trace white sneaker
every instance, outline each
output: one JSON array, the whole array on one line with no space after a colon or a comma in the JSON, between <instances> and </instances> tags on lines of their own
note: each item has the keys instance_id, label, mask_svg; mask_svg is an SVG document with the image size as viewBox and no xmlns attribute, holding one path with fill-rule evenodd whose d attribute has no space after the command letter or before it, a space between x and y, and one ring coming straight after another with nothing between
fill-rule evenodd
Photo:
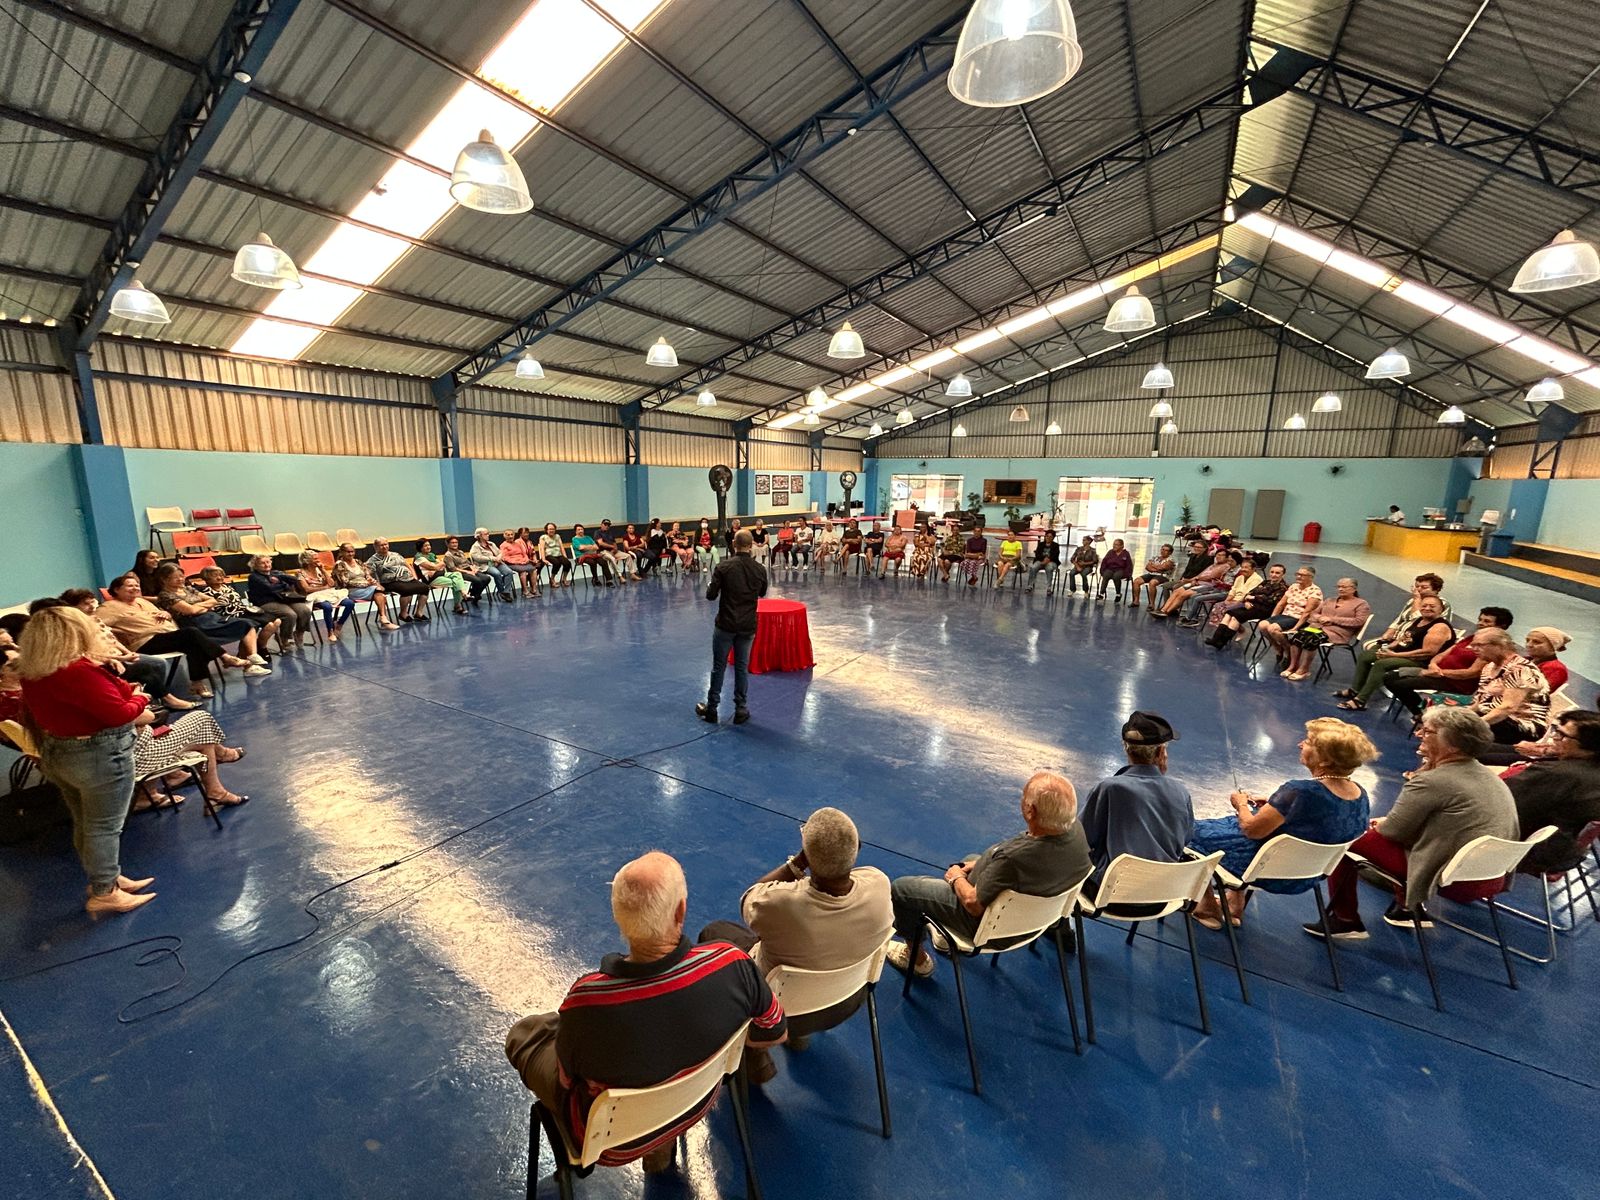
<instances>
[{"instance_id":1,"label":"white sneaker","mask_svg":"<svg viewBox=\"0 0 1600 1200\"><path fill-rule=\"evenodd\" d=\"M265 666L252 664L243 671L243 675L247 677L257 677L268 676L272 674L271 669Z\"/></svg>"},{"instance_id":2,"label":"white sneaker","mask_svg":"<svg viewBox=\"0 0 1600 1200\"><path fill-rule=\"evenodd\" d=\"M258 653L247 656L245 661L259 667L263 667L267 665L267 659Z\"/></svg>"},{"instance_id":3,"label":"white sneaker","mask_svg":"<svg viewBox=\"0 0 1600 1200\"><path fill-rule=\"evenodd\" d=\"M886 954L886 962L903 972L911 971L910 947L903 941L897 939L890 942ZM934 966L932 960L919 954L918 962L914 973L919 978L927 978L933 974Z\"/></svg>"},{"instance_id":4,"label":"white sneaker","mask_svg":"<svg viewBox=\"0 0 1600 1200\"><path fill-rule=\"evenodd\" d=\"M946 955L950 953L949 943L942 933L937 928L929 928L931 945L935 952Z\"/></svg>"}]
</instances>

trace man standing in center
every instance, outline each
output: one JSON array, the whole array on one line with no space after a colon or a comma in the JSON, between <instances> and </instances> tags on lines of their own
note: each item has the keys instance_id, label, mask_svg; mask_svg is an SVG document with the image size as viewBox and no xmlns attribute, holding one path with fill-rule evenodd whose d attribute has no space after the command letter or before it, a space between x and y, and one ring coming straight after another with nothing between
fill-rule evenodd
<instances>
[{"instance_id":1,"label":"man standing in center","mask_svg":"<svg viewBox=\"0 0 1600 1200\"><path fill-rule=\"evenodd\" d=\"M706 702L695 706L696 715L708 723L717 724L721 691L730 649L734 657L734 724L743 724L750 719L747 701L749 658L757 627L757 602L768 590L767 570L752 557L753 539L749 531L741 529L734 533L731 543L733 554L714 567L706 598L720 602L714 628L712 665Z\"/></svg>"},{"instance_id":2,"label":"man standing in center","mask_svg":"<svg viewBox=\"0 0 1600 1200\"><path fill-rule=\"evenodd\" d=\"M1122 853L1160 862L1181 862L1196 821L1188 789L1168 776L1168 743L1179 739L1169 722L1154 712L1134 711L1122 726L1121 735L1128 764L1093 788L1082 803L1081 818L1094 870L1083 891L1092 899L1109 864Z\"/></svg>"}]
</instances>

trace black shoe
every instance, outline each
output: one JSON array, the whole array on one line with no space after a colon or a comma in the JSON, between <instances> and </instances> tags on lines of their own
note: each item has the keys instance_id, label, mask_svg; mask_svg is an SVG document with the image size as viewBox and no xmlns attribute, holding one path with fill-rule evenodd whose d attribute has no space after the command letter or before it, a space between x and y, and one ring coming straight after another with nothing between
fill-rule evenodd
<instances>
[{"instance_id":1,"label":"black shoe","mask_svg":"<svg viewBox=\"0 0 1600 1200\"><path fill-rule=\"evenodd\" d=\"M1434 921L1425 908L1419 905L1415 910L1394 903L1384 914L1383 919L1389 925L1406 929L1415 929L1419 923L1423 929L1432 929Z\"/></svg>"},{"instance_id":2,"label":"black shoe","mask_svg":"<svg viewBox=\"0 0 1600 1200\"><path fill-rule=\"evenodd\" d=\"M1342 921L1330 915L1328 919L1328 928L1334 940L1359 940L1368 938L1369 934L1359 918L1349 922ZM1321 922L1308 922L1301 927L1309 935L1319 938L1325 937Z\"/></svg>"},{"instance_id":3,"label":"black shoe","mask_svg":"<svg viewBox=\"0 0 1600 1200\"><path fill-rule=\"evenodd\" d=\"M417 622L427 622L432 619L425 613L413 614L413 620Z\"/></svg>"},{"instance_id":4,"label":"black shoe","mask_svg":"<svg viewBox=\"0 0 1600 1200\"><path fill-rule=\"evenodd\" d=\"M477 607L481 605L481 595L473 595L469 597L469 601L472 606Z\"/></svg>"},{"instance_id":5,"label":"black shoe","mask_svg":"<svg viewBox=\"0 0 1600 1200\"><path fill-rule=\"evenodd\" d=\"M715 709L704 703L696 703L695 708L696 715L706 723L718 724L718 717Z\"/></svg>"},{"instance_id":6,"label":"black shoe","mask_svg":"<svg viewBox=\"0 0 1600 1200\"><path fill-rule=\"evenodd\" d=\"M1202 623L1200 619L1181 619L1176 623L1178 627L1187 628L1192 628L1199 627Z\"/></svg>"},{"instance_id":7,"label":"black shoe","mask_svg":"<svg viewBox=\"0 0 1600 1200\"><path fill-rule=\"evenodd\" d=\"M741 725L748 722L751 716L750 711L746 708L736 708L733 719L734 725Z\"/></svg>"}]
</instances>

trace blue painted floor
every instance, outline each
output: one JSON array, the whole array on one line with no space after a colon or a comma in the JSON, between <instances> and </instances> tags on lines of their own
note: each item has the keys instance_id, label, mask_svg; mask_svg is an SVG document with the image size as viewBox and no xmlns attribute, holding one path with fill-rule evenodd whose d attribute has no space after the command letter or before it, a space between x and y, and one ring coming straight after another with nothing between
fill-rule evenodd
<instances>
[{"instance_id":1,"label":"blue painted floor","mask_svg":"<svg viewBox=\"0 0 1600 1200\"><path fill-rule=\"evenodd\" d=\"M893 874L926 871L1016 831L1019 785L1040 766L1062 769L1084 790L1119 763L1117 729L1130 708L1156 708L1180 729L1172 766L1206 815L1221 812L1233 783L1265 791L1294 770L1302 721L1331 711L1328 690L1246 673L1236 650L1219 659L1186 631L1088 601L778 572L779 591L810 603L816 670L752 680L752 724L709 730L690 711L703 691L711 613L694 578L571 593L312 651L262 681L232 681L215 709L250 754L224 777L253 800L213 831L196 807L131 819L123 862L158 879L159 900L131 916L90 925L64 831L46 845L0 851L0 1003L76 1138L123 1200L521 1195L529 1099L500 1052L504 1031L520 1014L554 1005L573 978L617 946L605 885L619 863L650 847L667 848L686 865L692 927L733 912L743 888L797 847L797 823L821 803L843 806L861 826L865 859ZM948 963L904 1001L892 970L879 993L896 1136L880 1139L865 1023L851 1023L779 1058L780 1076L753 1103L757 1160L769 1197L959 1195L978 1189L1009 1197L1402 1196L1592 1195L1588 1142L1600 1079L1600 933L1566 939L1556 965L1522 967L1522 990L1508 990L1495 951L1442 929L1434 942L1448 1013L1434 1013L1412 941L1384 925L1343 955L1347 991L1332 992L1321 947L1295 928L1315 914L1309 898L1264 896L1242 934L1255 1005L1242 1005L1222 935L1200 931L1215 1035L1200 1035L1181 927L1123 942L1120 929L1088 928L1100 1043L1074 1057L1051 952L1017 954L969 976L986 1095L971 1095ZM743 1195L730 1113L720 1110L692 1136L681 1173L646 1183L636 1168L599 1172L578 1186L587 1196ZM61 1141L24 1089L0 1077L6 1161L51 1164ZM1371 711L1363 719L1385 754L1367 782L1383 811L1414 754L1404 733ZM0 1188L22 1200L71 1194L39 1171ZM1381 617L1399 607L1400 589L1356 571ZM1323 555L1324 578L1350 569Z\"/></svg>"}]
</instances>

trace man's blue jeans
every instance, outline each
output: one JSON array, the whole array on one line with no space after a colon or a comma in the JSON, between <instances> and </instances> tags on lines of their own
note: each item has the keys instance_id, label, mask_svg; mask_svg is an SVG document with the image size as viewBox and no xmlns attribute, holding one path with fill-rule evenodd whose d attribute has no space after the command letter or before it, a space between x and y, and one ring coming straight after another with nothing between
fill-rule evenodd
<instances>
[{"instance_id":1,"label":"man's blue jeans","mask_svg":"<svg viewBox=\"0 0 1600 1200\"><path fill-rule=\"evenodd\" d=\"M747 708L748 670L751 649L755 633L733 633L714 626L713 645L713 658L706 706L714 712L718 707L730 649L734 656L734 701L736 711Z\"/></svg>"}]
</instances>

